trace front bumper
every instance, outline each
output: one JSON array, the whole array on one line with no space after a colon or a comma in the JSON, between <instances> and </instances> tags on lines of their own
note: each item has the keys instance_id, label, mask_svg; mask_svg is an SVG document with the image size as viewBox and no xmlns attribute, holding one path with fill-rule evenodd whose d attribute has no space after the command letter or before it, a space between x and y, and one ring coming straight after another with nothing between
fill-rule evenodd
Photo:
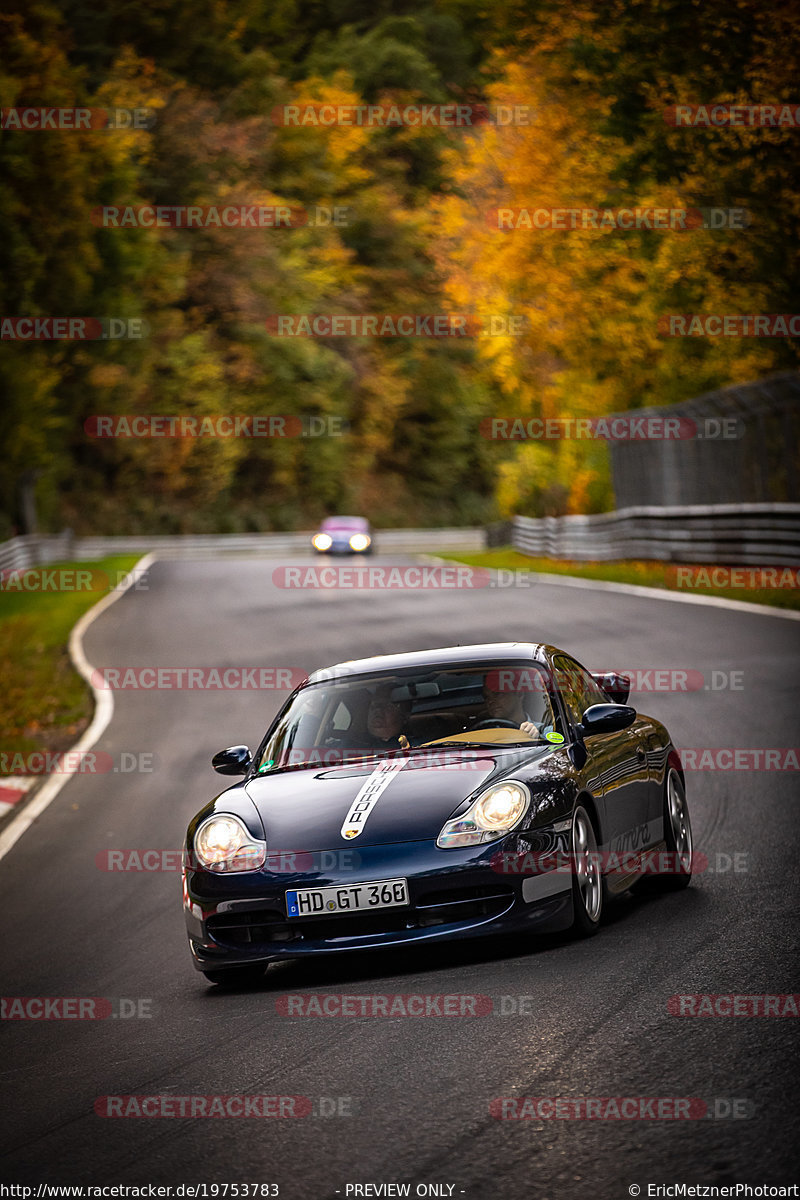
<instances>
[{"instance_id":1,"label":"front bumper","mask_svg":"<svg viewBox=\"0 0 800 1200\"><path fill-rule=\"evenodd\" d=\"M312 548L316 554L326 556L341 555L345 556L348 555L363 556L372 554L372 543L363 549L357 550L351 547L349 542L334 542L328 549L321 550L312 545Z\"/></svg>"},{"instance_id":2,"label":"front bumper","mask_svg":"<svg viewBox=\"0 0 800 1200\"><path fill-rule=\"evenodd\" d=\"M574 919L570 878L552 870L533 875L506 873L498 868L504 843L446 851L427 841L365 848L349 855L348 870L277 873L265 870L226 877L190 869L184 874L184 908L191 951L198 970L209 970L320 954L368 950L516 932L555 932L569 927ZM408 879L410 906L319 917L286 918L285 892L289 888L334 886L399 878ZM320 855L336 859L345 853L331 850Z\"/></svg>"}]
</instances>

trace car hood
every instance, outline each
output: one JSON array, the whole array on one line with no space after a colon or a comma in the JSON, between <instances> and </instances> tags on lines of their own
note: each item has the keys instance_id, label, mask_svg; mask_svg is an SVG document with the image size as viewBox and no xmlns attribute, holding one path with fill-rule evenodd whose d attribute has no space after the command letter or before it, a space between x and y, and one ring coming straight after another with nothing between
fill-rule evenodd
<instances>
[{"instance_id":1,"label":"car hood","mask_svg":"<svg viewBox=\"0 0 800 1200\"><path fill-rule=\"evenodd\" d=\"M431 764L427 756L366 760L362 763L323 767L297 768L253 778L244 787L261 816L270 853L282 851L323 851L352 844L354 848L410 841L436 840L445 821L466 799L487 783L515 774L524 765L526 777L543 758L548 758L554 748L547 746L521 751L517 749L441 753L438 763ZM368 788L371 795L362 798L362 820L347 820L359 793ZM372 801L368 816L363 817L363 800ZM353 838L345 837L344 828L360 830Z\"/></svg>"}]
</instances>

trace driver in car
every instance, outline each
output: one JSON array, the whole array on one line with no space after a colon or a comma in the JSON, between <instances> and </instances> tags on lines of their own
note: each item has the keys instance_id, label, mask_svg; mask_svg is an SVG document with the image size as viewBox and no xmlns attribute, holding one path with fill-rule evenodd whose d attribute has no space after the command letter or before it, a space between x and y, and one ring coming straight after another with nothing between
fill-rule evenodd
<instances>
[{"instance_id":1,"label":"driver in car","mask_svg":"<svg viewBox=\"0 0 800 1200\"><path fill-rule=\"evenodd\" d=\"M538 738L553 730L552 716L546 696L542 696L542 710L537 721L526 709L524 701L532 699L530 695L523 697L523 692L506 689L497 690L497 671L485 678L482 691L488 718L480 718L479 723L485 726L492 717L501 723L505 722L517 725L521 732L532 738Z\"/></svg>"}]
</instances>

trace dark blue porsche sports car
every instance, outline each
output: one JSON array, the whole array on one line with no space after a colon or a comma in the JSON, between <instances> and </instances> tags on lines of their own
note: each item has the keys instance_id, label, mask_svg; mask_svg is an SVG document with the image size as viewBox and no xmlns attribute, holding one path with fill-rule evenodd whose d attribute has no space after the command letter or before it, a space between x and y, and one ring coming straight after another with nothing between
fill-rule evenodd
<instances>
[{"instance_id":1,"label":"dark blue porsche sports car","mask_svg":"<svg viewBox=\"0 0 800 1200\"><path fill-rule=\"evenodd\" d=\"M684 887L692 876L692 836L680 759L664 726L627 705L629 679L618 674L592 675L572 657L548 644L506 643L436 649L347 662L315 673L290 696L253 755L245 745L222 750L212 761L217 772L243 777L202 809L189 825L184 856L184 908L194 964L214 983L242 983L258 977L269 962L296 957L516 932L539 933L572 928L583 937L597 932L605 900L647 877L664 887Z\"/></svg>"}]
</instances>

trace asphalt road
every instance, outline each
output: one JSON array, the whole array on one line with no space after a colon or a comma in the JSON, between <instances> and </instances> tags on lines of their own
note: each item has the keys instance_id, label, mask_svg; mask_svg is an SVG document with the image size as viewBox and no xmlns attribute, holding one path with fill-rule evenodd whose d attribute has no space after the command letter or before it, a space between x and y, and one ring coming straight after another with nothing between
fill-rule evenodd
<instances>
[{"instance_id":1,"label":"asphalt road","mask_svg":"<svg viewBox=\"0 0 800 1200\"><path fill-rule=\"evenodd\" d=\"M276 965L254 992L213 989L191 966L183 926L178 873L103 872L95 858L109 848L179 848L189 816L222 787L209 765L211 753L228 744L257 741L283 695L250 691L118 691L114 719L97 748L127 766L153 754L153 769L75 777L2 862L2 995L130 999L151 1016L79 1021L2 1021L2 1182L88 1184L277 1183L285 1200L357 1195L348 1184L444 1185L443 1195L505 1198L622 1197L649 1184L790 1184L798 1181L798 1020L759 1017L676 1018L666 1007L673 993L780 994L800 991L797 948L798 774L790 771L693 771L687 779L697 847L721 867L736 854L738 869L706 871L683 893L624 900L595 939L461 943L447 948ZM86 638L86 654L96 666L317 666L377 652L506 639L548 640L573 653L592 669L668 667L701 670L720 690L633 695L636 706L663 720L683 747L790 747L796 745L800 625L776 618L552 584L494 590L349 592L289 591L272 586L273 561L157 562L146 590L129 592L98 619ZM683 1121L496 1120L488 1111L491 1099L502 1097L700 1097L710 1102L738 1100L746 1116ZM477 993L492 997L495 1013L475 1018L293 1018L278 1015L275 1000L287 993ZM100 1095L258 1094L309 1096L316 1114L302 1119L113 1119L97 1116L92 1105ZM524 997L524 1015L499 1015ZM738 688L719 686L731 670Z\"/></svg>"}]
</instances>

